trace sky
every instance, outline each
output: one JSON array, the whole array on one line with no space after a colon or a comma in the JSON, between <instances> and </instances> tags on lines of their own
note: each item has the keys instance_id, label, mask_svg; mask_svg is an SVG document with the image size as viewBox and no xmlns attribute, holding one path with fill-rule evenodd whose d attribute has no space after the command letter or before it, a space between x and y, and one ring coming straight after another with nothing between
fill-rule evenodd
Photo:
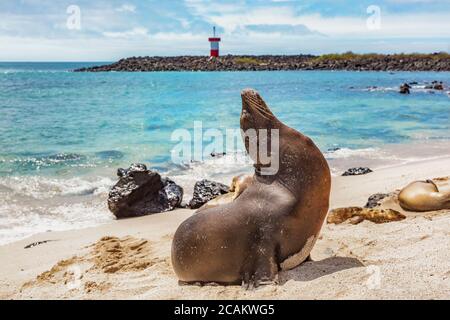
<instances>
[{"instance_id":1,"label":"sky","mask_svg":"<svg viewBox=\"0 0 450 320\"><path fill-rule=\"evenodd\" d=\"M212 27L216 26L221 39L221 54L319 54L351 51L360 53L375 52L382 53L450 51L450 0L312 0L308 1L284 0L231 0L225 1L203 0L0 0L0 61L114 61L124 57L154 55L162 56L185 55L207 55L209 51L208 37L212 35Z\"/></svg>"}]
</instances>

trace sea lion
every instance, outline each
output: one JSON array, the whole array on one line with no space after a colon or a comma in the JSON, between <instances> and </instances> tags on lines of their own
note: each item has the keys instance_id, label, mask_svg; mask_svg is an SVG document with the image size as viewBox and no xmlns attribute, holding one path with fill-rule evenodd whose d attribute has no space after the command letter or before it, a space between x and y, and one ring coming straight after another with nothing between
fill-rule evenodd
<instances>
[{"instance_id":1,"label":"sea lion","mask_svg":"<svg viewBox=\"0 0 450 320\"><path fill-rule=\"evenodd\" d=\"M398 197L399 203L404 210L416 212L437 211L437 210L450 209L450 192L444 192L440 191L436 183L431 180L425 181L417 181L410 184L401 191Z\"/></svg>"},{"instance_id":2,"label":"sea lion","mask_svg":"<svg viewBox=\"0 0 450 320\"><path fill-rule=\"evenodd\" d=\"M327 224L340 224L348 220L352 224L358 224L366 220L379 224L391 222L396 221L400 221L406 219L406 216L397 211L391 209L371 208L350 207L346 208L341 208L332 210L329 214L327 220Z\"/></svg>"},{"instance_id":3,"label":"sea lion","mask_svg":"<svg viewBox=\"0 0 450 320\"><path fill-rule=\"evenodd\" d=\"M249 89L242 92L241 130L246 133L250 128L260 133L268 131L279 133L279 148L269 148L273 159L278 159L278 170L269 175L263 170L272 166L272 162L268 165L252 152L249 140L245 138L245 146L255 164L255 173L252 183L234 202L209 209L191 217L181 224L175 234L172 246L172 265L181 283L198 283L243 284L247 287L276 282L279 269L290 269L298 266L308 258L320 231L328 211L331 183L331 177L328 165L323 155L310 138L285 125L275 117L258 93ZM258 136L257 143L259 150L264 139ZM267 146L273 146L272 138L268 138Z\"/></svg>"},{"instance_id":4,"label":"sea lion","mask_svg":"<svg viewBox=\"0 0 450 320\"><path fill-rule=\"evenodd\" d=\"M237 199L253 181L253 176L243 174L235 177L232 180L229 193L222 195L210 201L197 210L196 213L199 213L209 208L217 207L218 206L227 204Z\"/></svg>"},{"instance_id":5,"label":"sea lion","mask_svg":"<svg viewBox=\"0 0 450 320\"><path fill-rule=\"evenodd\" d=\"M251 175L247 175L244 174L237 176L232 179L232 183L229 191L234 193L234 200L238 198L248 187L252 182L253 180L253 176Z\"/></svg>"}]
</instances>

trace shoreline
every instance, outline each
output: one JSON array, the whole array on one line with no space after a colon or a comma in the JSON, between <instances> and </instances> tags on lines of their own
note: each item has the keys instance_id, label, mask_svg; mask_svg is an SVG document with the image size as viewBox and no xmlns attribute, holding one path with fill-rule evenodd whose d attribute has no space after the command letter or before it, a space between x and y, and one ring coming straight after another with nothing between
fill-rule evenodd
<instances>
[{"instance_id":1,"label":"shoreline","mask_svg":"<svg viewBox=\"0 0 450 320\"><path fill-rule=\"evenodd\" d=\"M441 72L450 71L450 55L446 53L420 54L355 54L350 52L342 54L328 54L319 56L309 55L227 55L212 59L206 56L184 56L162 57L154 56L125 58L111 64L75 69L74 72L142 72L175 71L284 71L307 70L334 70L357 71L384 71L388 72L403 71L432 71Z\"/></svg>"},{"instance_id":2,"label":"shoreline","mask_svg":"<svg viewBox=\"0 0 450 320\"><path fill-rule=\"evenodd\" d=\"M178 209L172 212L125 220L117 220L95 227L68 231L43 233L0 247L0 256L6 258L0 268L0 299L52 299L56 298L71 299L175 299L183 297L187 299L256 299L261 298L312 299L351 299L360 298L405 299L409 298L442 299L450 297L450 282L434 281L443 278L450 279L447 262L450 257L448 231L450 224L450 210L432 213L409 213L404 221L377 225L367 222L356 225L324 225L321 236L312 254L314 262L309 262L291 271L281 273L282 283L277 286L266 286L248 292L238 287L179 287L170 265L170 255L171 239L178 225L192 214L192 210ZM415 180L450 176L450 156L440 159L419 161L378 170L368 175L348 177L334 177L332 185L331 208L354 206L363 206L369 196L375 193L391 192ZM54 267L61 261L76 256L84 256L101 237L119 237L115 241L127 243L127 238L144 239L148 242L150 266L143 270L134 270L112 274L84 269L85 261L79 263L83 273L81 281L85 286L71 290L59 279L60 275ZM370 289L364 284L368 281L367 267L372 265L381 269L383 280L380 289ZM35 279L38 275L51 269L57 273L49 281ZM32 242L54 240L28 249L23 249ZM86 290L88 281L98 284L94 289ZM416 281L411 283L411 275L416 275Z\"/></svg>"},{"instance_id":3,"label":"shoreline","mask_svg":"<svg viewBox=\"0 0 450 320\"><path fill-rule=\"evenodd\" d=\"M100 226L114 222L114 217L106 206L109 189L116 181L116 165L106 168L102 168L84 173L67 176L33 176L33 188L29 188L21 183L23 177L17 176L0 178L0 186L6 200L2 206L2 210L21 211L25 212L14 216L9 223L5 221L10 236L5 233L4 240L0 245L5 245L26 239L47 230L56 231L71 231ZM380 147L357 149L344 148L334 151L325 152L333 177L338 179L345 170L354 167L368 167L376 172L381 170L392 169L425 162L445 160L450 157L447 147L450 143L447 139L429 144L421 143L388 144ZM236 171L234 163L226 164L222 163L223 158L211 158L204 162L192 164L189 168L182 170L169 169L159 173L172 179L184 189L183 201L187 203L192 197L194 184L199 180L206 179L219 182L228 185L233 177L239 174L252 174L252 169L251 165L239 167ZM37 232L30 233L31 228L39 228ZM118 166L126 166L129 160L125 161ZM14 229L17 235L11 235ZM37 212L38 216L30 213Z\"/></svg>"}]
</instances>

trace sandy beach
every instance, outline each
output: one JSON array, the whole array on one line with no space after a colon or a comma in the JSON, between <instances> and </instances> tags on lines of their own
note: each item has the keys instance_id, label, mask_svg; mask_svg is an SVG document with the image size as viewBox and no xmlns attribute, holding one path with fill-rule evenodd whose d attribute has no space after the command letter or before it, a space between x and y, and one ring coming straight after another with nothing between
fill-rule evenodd
<instances>
[{"instance_id":1,"label":"sandy beach","mask_svg":"<svg viewBox=\"0 0 450 320\"><path fill-rule=\"evenodd\" d=\"M49 232L36 235L30 238L0 247L0 299L7 299L450 299L450 211L419 213L402 212L408 217L404 221L378 224L366 221L359 224L324 225L321 235L312 253L312 260L293 270L280 273L278 285L270 285L247 291L239 286L180 286L171 266L170 254L172 237L179 224L194 213L190 210L177 210L172 212L132 219L116 221L93 228L61 232ZM331 208L364 206L371 194L393 192L416 180L450 176L450 156L377 170L369 175L333 178ZM25 249L30 243L47 242Z\"/></svg>"}]
</instances>

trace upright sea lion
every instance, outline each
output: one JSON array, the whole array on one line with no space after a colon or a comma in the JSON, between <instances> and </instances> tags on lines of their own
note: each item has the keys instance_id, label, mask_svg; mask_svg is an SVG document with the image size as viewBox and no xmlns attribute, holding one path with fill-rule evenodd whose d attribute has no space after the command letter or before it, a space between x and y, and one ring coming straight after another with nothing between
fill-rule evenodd
<instances>
[{"instance_id":1,"label":"upright sea lion","mask_svg":"<svg viewBox=\"0 0 450 320\"><path fill-rule=\"evenodd\" d=\"M251 128L260 133L269 132L268 146L272 146L271 131L279 132L279 148L271 148L272 159L278 159L279 170L269 175L263 170L269 166L250 150L250 142L244 138L246 148L255 163L255 174L252 182L244 192L234 201L228 204L208 209L187 219L177 230L172 245L172 264L179 279L185 283L206 283L258 285L262 283L276 281L279 269L289 269L298 266L308 258L320 231L328 211L331 182L330 170L324 157L311 139L288 127L277 119L257 92L253 90L243 90L242 97L241 129L245 132ZM259 134L257 141L258 149L264 144Z\"/></svg>"},{"instance_id":2,"label":"upright sea lion","mask_svg":"<svg viewBox=\"0 0 450 320\"><path fill-rule=\"evenodd\" d=\"M208 202L195 212L199 213L207 209L227 204L237 199L248 187L253 181L253 176L243 174L235 177L232 180L229 193L222 195Z\"/></svg>"},{"instance_id":3,"label":"upright sea lion","mask_svg":"<svg viewBox=\"0 0 450 320\"><path fill-rule=\"evenodd\" d=\"M417 181L410 184L401 191L398 197L400 205L404 210L416 212L437 211L437 210L450 209L450 192L441 192L436 184L431 179L426 181Z\"/></svg>"}]
</instances>

